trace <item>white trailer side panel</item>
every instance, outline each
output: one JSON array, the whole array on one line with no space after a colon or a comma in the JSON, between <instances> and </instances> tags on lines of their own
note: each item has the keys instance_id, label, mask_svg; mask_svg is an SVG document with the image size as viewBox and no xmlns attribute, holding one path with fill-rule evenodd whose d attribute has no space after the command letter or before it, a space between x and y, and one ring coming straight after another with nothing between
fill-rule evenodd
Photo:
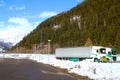
<instances>
[{"instance_id":1,"label":"white trailer side panel","mask_svg":"<svg viewBox=\"0 0 120 80\"><path fill-rule=\"evenodd\" d=\"M91 53L91 48L93 47L77 47L75 48L57 48L55 52L55 56L59 58L62 57L67 57L65 58L70 57L75 57L78 58L76 57L81 58L85 58L89 57L87 58L91 57L92 51Z\"/></svg>"}]
</instances>

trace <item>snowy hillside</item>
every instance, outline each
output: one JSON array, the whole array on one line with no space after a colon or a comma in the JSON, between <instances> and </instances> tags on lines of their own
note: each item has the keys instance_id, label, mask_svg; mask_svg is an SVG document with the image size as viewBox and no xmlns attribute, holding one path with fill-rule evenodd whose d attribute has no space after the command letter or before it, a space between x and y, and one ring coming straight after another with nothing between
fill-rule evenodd
<instances>
[{"instance_id":1,"label":"snowy hillside","mask_svg":"<svg viewBox=\"0 0 120 80\"><path fill-rule=\"evenodd\" d=\"M92 62L91 60L87 60L78 62L67 61L63 60L56 60L54 55L51 55L47 56L49 55L35 54L0 54L0 57L3 58L3 57L6 58L10 58L23 59L25 58L37 61L37 62L41 62L46 64L50 64L50 65L66 69L71 73L75 73L79 75L87 76L92 79L99 80L120 80L120 63L102 63ZM120 56L118 56L117 61L120 61Z\"/></svg>"},{"instance_id":2,"label":"snowy hillside","mask_svg":"<svg viewBox=\"0 0 120 80\"><path fill-rule=\"evenodd\" d=\"M5 50L12 48L12 43L10 42L5 42L0 40L0 46L4 47Z\"/></svg>"}]
</instances>

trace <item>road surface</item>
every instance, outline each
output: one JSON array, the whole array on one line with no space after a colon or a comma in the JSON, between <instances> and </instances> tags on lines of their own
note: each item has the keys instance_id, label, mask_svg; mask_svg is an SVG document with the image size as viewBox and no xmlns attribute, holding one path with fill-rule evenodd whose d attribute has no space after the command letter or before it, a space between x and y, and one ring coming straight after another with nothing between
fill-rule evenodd
<instances>
[{"instance_id":1,"label":"road surface","mask_svg":"<svg viewBox=\"0 0 120 80\"><path fill-rule=\"evenodd\" d=\"M0 59L0 80L79 80L63 72L57 71L59 70L54 69L51 67L47 65L40 63L35 62L35 61L24 59L16 60L18 59Z\"/></svg>"}]
</instances>

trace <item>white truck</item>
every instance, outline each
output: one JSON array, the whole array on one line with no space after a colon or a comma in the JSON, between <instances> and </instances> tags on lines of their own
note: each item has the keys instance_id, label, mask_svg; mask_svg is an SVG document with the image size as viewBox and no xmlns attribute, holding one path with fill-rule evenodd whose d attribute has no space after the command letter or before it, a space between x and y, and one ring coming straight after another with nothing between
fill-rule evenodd
<instances>
[{"instance_id":1,"label":"white truck","mask_svg":"<svg viewBox=\"0 0 120 80\"><path fill-rule=\"evenodd\" d=\"M93 59L94 62L111 62L116 61L116 55L114 54L115 52L116 51L111 48L104 47L100 46L89 46L87 47L79 47L65 48L56 48L55 53L55 57L58 59L62 59L74 61L79 61L85 59Z\"/></svg>"}]
</instances>

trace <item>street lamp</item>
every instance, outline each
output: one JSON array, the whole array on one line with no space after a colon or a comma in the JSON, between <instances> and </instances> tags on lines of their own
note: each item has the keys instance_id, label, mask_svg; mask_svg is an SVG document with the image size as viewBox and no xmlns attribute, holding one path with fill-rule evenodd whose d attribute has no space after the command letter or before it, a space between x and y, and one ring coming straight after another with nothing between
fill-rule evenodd
<instances>
[{"instance_id":1,"label":"street lamp","mask_svg":"<svg viewBox=\"0 0 120 80\"><path fill-rule=\"evenodd\" d=\"M49 65L49 60L50 48L50 41L52 40L48 40L48 63Z\"/></svg>"}]
</instances>

